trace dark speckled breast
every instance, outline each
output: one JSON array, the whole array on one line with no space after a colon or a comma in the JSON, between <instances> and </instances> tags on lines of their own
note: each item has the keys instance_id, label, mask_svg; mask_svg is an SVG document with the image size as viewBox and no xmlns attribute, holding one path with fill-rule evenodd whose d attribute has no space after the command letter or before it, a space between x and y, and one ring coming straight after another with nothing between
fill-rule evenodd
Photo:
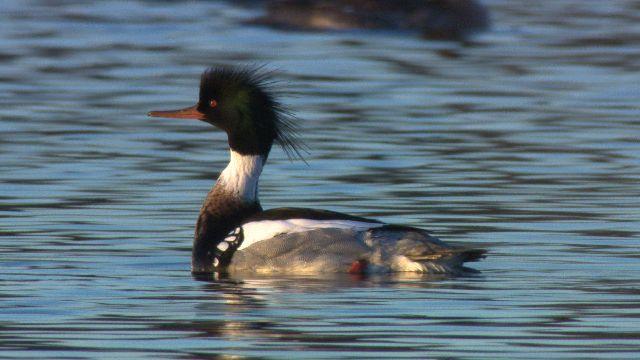
<instances>
[{"instance_id":1,"label":"dark speckled breast","mask_svg":"<svg viewBox=\"0 0 640 360\"><path fill-rule=\"evenodd\" d=\"M230 262L235 249L228 249L231 251L219 252L216 247L223 241L225 237L246 219L261 212L262 208L257 200L253 202L247 202L224 192L224 189L214 187L208 195L201 210L197 221L192 254L192 272L212 272L217 270L213 261L218 257L218 268L225 268Z\"/></svg>"}]
</instances>

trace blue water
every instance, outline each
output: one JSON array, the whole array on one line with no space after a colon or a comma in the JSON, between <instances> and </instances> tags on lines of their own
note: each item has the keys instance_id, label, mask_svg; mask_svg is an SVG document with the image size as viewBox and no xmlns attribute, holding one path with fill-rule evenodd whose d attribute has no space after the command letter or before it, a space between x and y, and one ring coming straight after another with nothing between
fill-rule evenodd
<instances>
[{"instance_id":1,"label":"blue water","mask_svg":"<svg viewBox=\"0 0 640 360\"><path fill-rule=\"evenodd\" d=\"M388 32L296 33L241 25L260 11L226 2L101 1L90 5L81 1L0 1L0 311L0 358L82 359L87 358L292 358L638 358L640 354L640 77L640 7L636 1L485 0L493 16L493 29L466 42L426 41L412 34ZM489 258L473 266L482 272L480 276L437 279L412 274L362 279L348 277L248 277L199 281L189 273L191 237L201 201L228 159L225 136L202 123L145 117L146 111L191 105L196 98L199 75L209 65L258 63L277 70L286 103L300 118L309 164L288 161L281 150L274 151L260 183L263 207L298 206L330 209L428 229L444 240L489 248Z\"/></svg>"}]
</instances>

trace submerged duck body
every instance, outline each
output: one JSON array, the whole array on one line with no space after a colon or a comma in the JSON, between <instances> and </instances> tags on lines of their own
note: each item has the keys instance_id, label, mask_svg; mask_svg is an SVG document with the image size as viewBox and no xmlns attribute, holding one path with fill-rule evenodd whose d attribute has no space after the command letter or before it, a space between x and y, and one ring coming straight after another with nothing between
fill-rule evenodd
<instances>
[{"instance_id":1,"label":"submerged duck body","mask_svg":"<svg viewBox=\"0 0 640 360\"><path fill-rule=\"evenodd\" d=\"M197 221L192 254L192 272L197 273L226 272L290 273L303 274L348 272L357 273L413 272L457 274L468 270L462 263L484 257L485 250L450 246L418 228L386 224L379 221L330 211L301 208L283 208L263 210L258 199L258 180L274 142L278 144L291 156L300 155L293 120L269 91L268 76L248 69L216 68L208 70L202 75L199 100L195 106L181 110L150 112L150 116L203 120L227 132L230 149L230 161L205 199Z\"/></svg>"},{"instance_id":2,"label":"submerged duck body","mask_svg":"<svg viewBox=\"0 0 640 360\"><path fill-rule=\"evenodd\" d=\"M325 1L311 0L268 0L266 4L266 14L251 21L252 23L285 29L318 31L327 30L383 29L417 31L430 38L461 38L489 27L489 17L487 9L475 0L412 0L406 1L364 0Z\"/></svg>"}]
</instances>

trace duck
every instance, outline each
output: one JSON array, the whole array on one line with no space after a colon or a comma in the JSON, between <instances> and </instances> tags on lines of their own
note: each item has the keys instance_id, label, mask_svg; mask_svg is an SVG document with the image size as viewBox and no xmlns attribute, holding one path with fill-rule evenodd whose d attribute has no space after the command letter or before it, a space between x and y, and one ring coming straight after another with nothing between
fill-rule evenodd
<instances>
[{"instance_id":1,"label":"duck","mask_svg":"<svg viewBox=\"0 0 640 360\"><path fill-rule=\"evenodd\" d=\"M312 31L336 31L366 29L380 29L414 31L421 33L425 38L450 39L464 39L473 34L487 29L490 24L489 12L478 0L412 0L408 1L364 0L325 1L311 0L267 0L265 6L266 10L264 15L251 19L249 23L281 29Z\"/></svg>"},{"instance_id":2,"label":"duck","mask_svg":"<svg viewBox=\"0 0 640 360\"><path fill-rule=\"evenodd\" d=\"M274 86L273 74L260 69L245 67L220 66L208 68L201 76L198 102L194 106L176 110L148 112L148 116L202 121L226 132L231 158L205 199L197 219L192 249L191 270L194 274L245 272L264 274L293 274L308 275L326 273L370 274L408 272L431 274L460 274L474 271L463 264L481 259L486 255L484 249L449 245L420 228L386 223L373 219L326 210L288 207L263 210L259 198L259 178L270 154L273 144L278 144L291 159L302 158L305 146L299 135L299 120L280 101Z\"/></svg>"}]
</instances>

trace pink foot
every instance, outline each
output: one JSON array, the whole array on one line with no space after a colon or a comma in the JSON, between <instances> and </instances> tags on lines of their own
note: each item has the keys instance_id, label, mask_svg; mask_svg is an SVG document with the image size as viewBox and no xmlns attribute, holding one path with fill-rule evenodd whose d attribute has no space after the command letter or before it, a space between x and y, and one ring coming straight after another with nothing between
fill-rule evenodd
<instances>
[{"instance_id":1,"label":"pink foot","mask_svg":"<svg viewBox=\"0 0 640 360\"><path fill-rule=\"evenodd\" d=\"M368 264L368 260L361 259L353 262L350 267L348 271L348 273L353 274L362 274L366 273L367 268Z\"/></svg>"}]
</instances>

